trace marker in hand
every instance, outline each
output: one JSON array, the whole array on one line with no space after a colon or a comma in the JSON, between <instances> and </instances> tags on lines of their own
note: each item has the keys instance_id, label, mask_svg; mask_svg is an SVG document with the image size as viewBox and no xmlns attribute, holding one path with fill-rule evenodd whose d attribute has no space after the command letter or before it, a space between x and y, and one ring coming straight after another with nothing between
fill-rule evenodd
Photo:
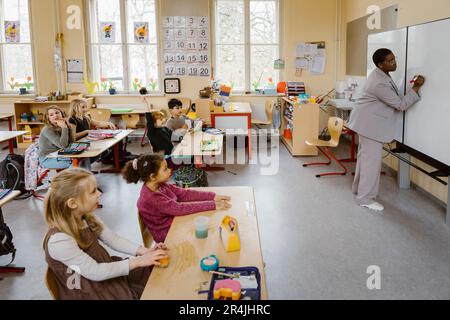
<instances>
[{"instance_id":1,"label":"marker in hand","mask_svg":"<svg viewBox=\"0 0 450 320\"><path fill-rule=\"evenodd\" d=\"M409 82L412 84L414 84L418 78L418 76L416 76L413 78L414 79Z\"/></svg>"}]
</instances>

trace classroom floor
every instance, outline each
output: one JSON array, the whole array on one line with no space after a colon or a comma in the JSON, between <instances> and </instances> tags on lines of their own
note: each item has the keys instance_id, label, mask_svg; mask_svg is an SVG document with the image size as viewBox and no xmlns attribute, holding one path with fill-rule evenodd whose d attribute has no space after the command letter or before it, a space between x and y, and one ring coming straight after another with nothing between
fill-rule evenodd
<instances>
[{"instance_id":1,"label":"classroom floor","mask_svg":"<svg viewBox=\"0 0 450 320\"><path fill-rule=\"evenodd\" d=\"M417 190L399 190L394 177L384 175L381 179L381 201L386 207L384 214L373 213L355 205L351 193L352 176L320 179L314 177L322 168L302 168L302 164L311 160L307 158L292 158L283 145L280 145L280 166L278 174L273 176L261 176L259 165L241 166L226 166L229 171L209 173L208 177L210 186L254 186L263 254L266 266L267 285L270 299L450 299L450 231L445 224L445 208ZM3 208L6 221L10 226L15 237L14 242L18 250L16 264L28 268L23 276L8 277L0 281L0 299L51 299L43 280L46 266L42 248L42 239L47 229L42 212L42 202L33 199L11 202ZM104 193L102 200L103 208L97 214L116 232L135 241L140 241L140 234L134 205L139 193L140 186L126 185L119 175L101 174L96 177ZM366 284L368 277L367 268L373 264L381 268L381 290L368 290ZM138 142L134 142L128 149L135 153L148 152L149 147L141 149ZM349 146L342 146L340 151L344 157ZM0 263L5 262L2 256Z\"/></svg>"}]
</instances>

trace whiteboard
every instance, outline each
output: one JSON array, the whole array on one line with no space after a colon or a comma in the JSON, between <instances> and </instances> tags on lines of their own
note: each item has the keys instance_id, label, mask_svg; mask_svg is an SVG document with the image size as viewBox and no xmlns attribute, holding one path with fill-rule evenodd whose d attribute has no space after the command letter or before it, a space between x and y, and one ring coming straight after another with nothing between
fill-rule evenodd
<instances>
[{"instance_id":1,"label":"whiteboard","mask_svg":"<svg viewBox=\"0 0 450 320\"><path fill-rule=\"evenodd\" d=\"M395 30L374 34L368 36L368 47L367 76L369 76L376 68L372 58L375 51L381 48L386 48L391 50L396 57L398 67L396 72L389 73L399 89L400 95L405 93L404 87L406 66L407 28ZM396 115L397 119L396 124L396 133L395 140L402 142L403 140L403 113L398 112Z\"/></svg>"},{"instance_id":2,"label":"whiteboard","mask_svg":"<svg viewBox=\"0 0 450 320\"><path fill-rule=\"evenodd\" d=\"M408 44L407 79L411 80L417 73L426 76L426 82L421 91L422 100L406 112L404 144L429 156L449 166L450 164L450 60L450 19L409 27Z\"/></svg>"}]
</instances>

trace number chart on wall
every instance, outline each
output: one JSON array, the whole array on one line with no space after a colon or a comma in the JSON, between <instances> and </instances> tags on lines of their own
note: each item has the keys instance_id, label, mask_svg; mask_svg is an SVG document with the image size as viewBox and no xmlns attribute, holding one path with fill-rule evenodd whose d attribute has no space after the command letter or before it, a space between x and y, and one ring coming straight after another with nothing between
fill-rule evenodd
<instances>
[{"instance_id":1,"label":"number chart on wall","mask_svg":"<svg viewBox=\"0 0 450 320\"><path fill-rule=\"evenodd\" d=\"M207 17L199 16L168 16L163 18L164 55L164 72L165 76L175 76L182 77L186 76L195 77L210 77L210 71L209 25Z\"/></svg>"}]
</instances>

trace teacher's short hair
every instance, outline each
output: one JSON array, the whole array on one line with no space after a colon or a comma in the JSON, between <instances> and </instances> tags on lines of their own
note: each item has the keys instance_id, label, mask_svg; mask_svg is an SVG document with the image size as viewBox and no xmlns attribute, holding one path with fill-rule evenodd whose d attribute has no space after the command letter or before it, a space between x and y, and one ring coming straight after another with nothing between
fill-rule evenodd
<instances>
[{"instance_id":1,"label":"teacher's short hair","mask_svg":"<svg viewBox=\"0 0 450 320\"><path fill-rule=\"evenodd\" d=\"M389 54L392 54L392 51L386 48L381 48L383 49L379 49L374 53L373 57L373 61L378 68L378 66L379 64L384 62Z\"/></svg>"}]
</instances>

